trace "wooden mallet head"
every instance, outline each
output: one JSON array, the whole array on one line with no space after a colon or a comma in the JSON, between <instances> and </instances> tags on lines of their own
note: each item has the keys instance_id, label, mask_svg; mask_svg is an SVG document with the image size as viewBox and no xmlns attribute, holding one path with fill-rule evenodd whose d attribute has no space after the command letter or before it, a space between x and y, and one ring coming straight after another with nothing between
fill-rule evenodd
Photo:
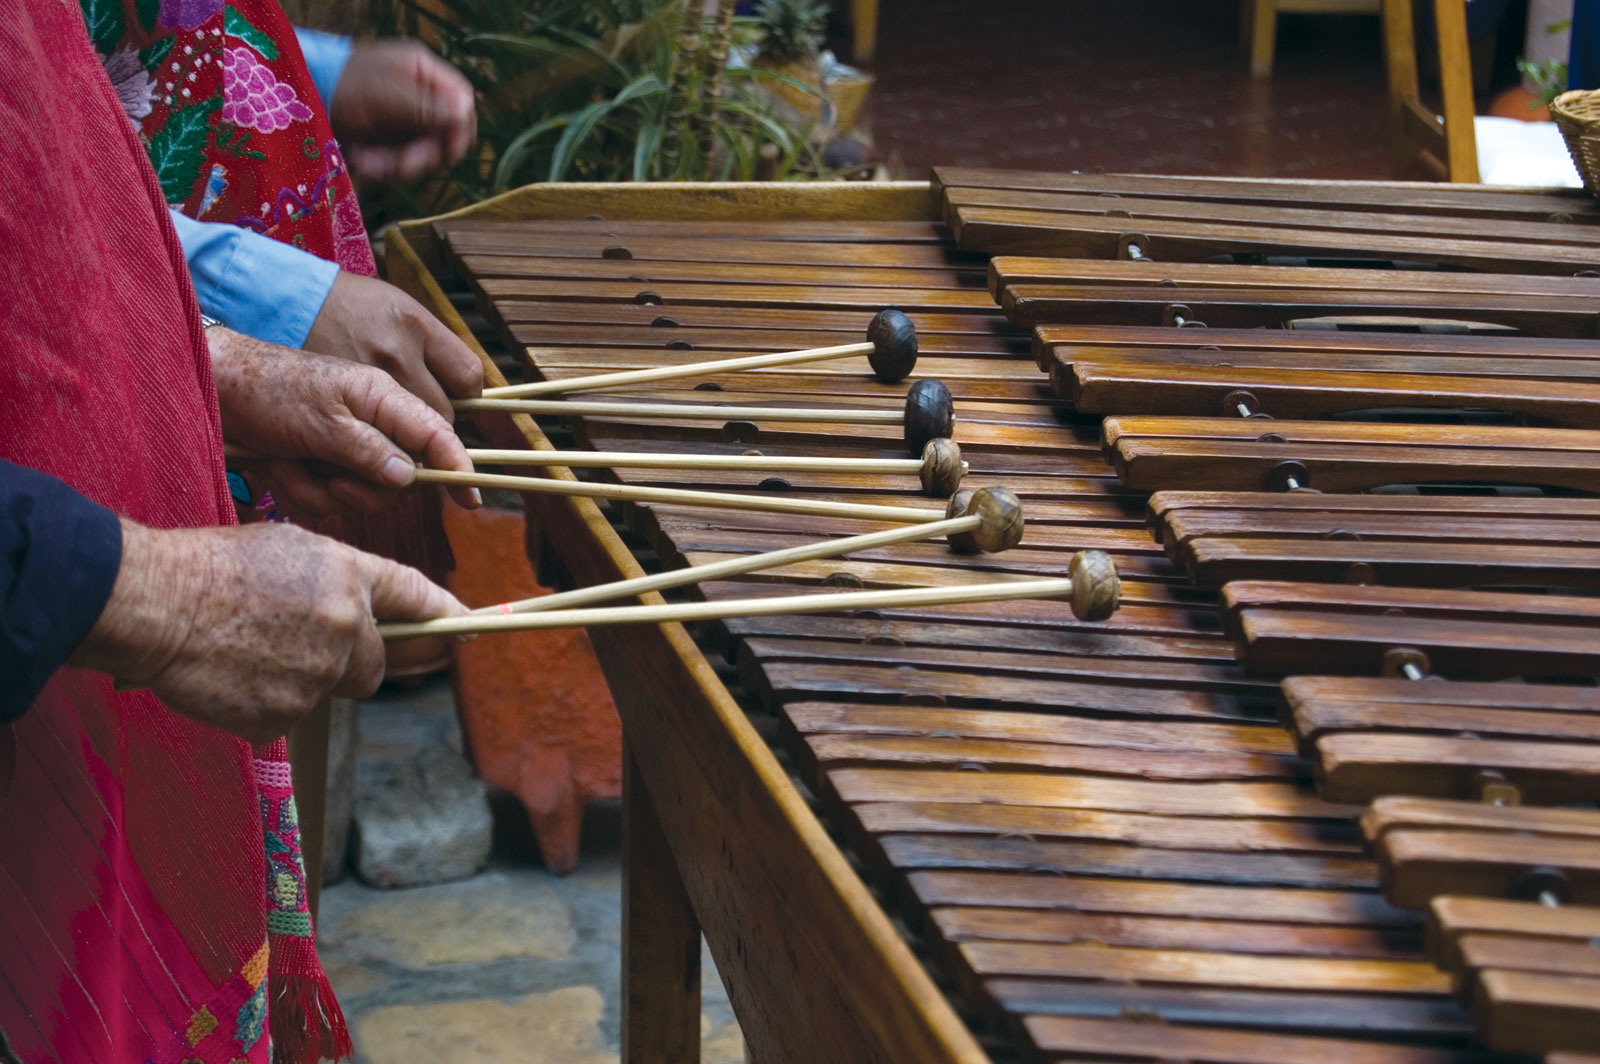
<instances>
[{"instance_id":1,"label":"wooden mallet head","mask_svg":"<svg viewBox=\"0 0 1600 1064\"><path fill-rule=\"evenodd\" d=\"M938 379L924 379L915 383L907 393L903 421L905 441L911 454L920 456L929 442L936 439L952 437L954 426L953 400L947 387Z\"/></svg>"},{"instance_id":2,"label":"wooden mallet head","mask_svg":"<svg viewBox=\"0 0 1600 1064\"><path fill-rule=\"evenodd\" d=\"M885 383L897 383L910 375L916 365L918 350L917 334L911 320L901 311L894 309L884 309L875 314L867 328L867 339L873 346L873 350L868 356L869 363L877 379Z\"/></svg>"},{"instance_id":3,"label":"wooden mallet head","mask_svg":"<svg viewBox=\"0 0 1600 1064\"><path fill-rule=\"evenodd\" d=\"M922 452L922 468L919 475L925 493L937 497L948 497L958 490L964 474L963 463L959 446L946 437L928 441Z\"/></svg>"},{"instance_id":4,"label":"wooden mallet head","mask_svg":"<svg viewBox=\"0 0 1600 1064\"><path fill-rule=\"evenodd\" d=\"M946 510L946 518L976 514L982 521L976 530L951 534L947 539L952 551L965 554L1002 552L1016 546L1021 540L1024 529L1024 516L1021 502L1010 490L1002 487L986 487L975 491L959 490L951 497Z\"/></svg>"},{"instance_id":5,"label":"wooden mallet head","mask_svg":"<svg viewBox=\"0 0 1600 1064\"><path fill-rule=\"evenodd\" d=\"M1120 580L1113 562L1105 552L1094 550L1083 550L1074 554L1069 563L1068 575L1072 580L1071 606L1075 616L1081 620L1094 621L1104 620L1117 610L1120 599Z\"/></svg>"}]
</instances>

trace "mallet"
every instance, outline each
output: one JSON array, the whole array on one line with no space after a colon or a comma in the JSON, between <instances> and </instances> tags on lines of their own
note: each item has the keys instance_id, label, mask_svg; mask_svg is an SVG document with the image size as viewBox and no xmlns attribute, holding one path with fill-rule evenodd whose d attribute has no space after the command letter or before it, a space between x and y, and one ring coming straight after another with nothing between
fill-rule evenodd
<instances>
[{"instance_id":1,"label":"mallet","mask_svg":"<svg viewBox=\"0 0 1600 1064\"><path fill-rule=\"evenodd\" d=\"M416 622L378 625L381 637L391 640L430 635L453 635L642 623L694 622L735 618L929 606L1027 599L1067 598L1077 618L1096 622L1112 615L1120 600L1120 584L1114 565L1106 554L1090 550L1073 555L1066 578L1032 579L966 585L835 593L681 604L619 606L605 608L553 610L502 615L478 614Z\"/></svg>"},{"instance_id":2,"label":"mallet","mask_svg":"<svg viewBox=\"0 0 1600 1064\"><path fill-rule=\"evenodd\" d=\"M628 386L641 383L866 355L876 378L885 383L896 383L909 375L916 366L918 344L915 329L909 318L899 310L885 309L875 314L868 327L866 342L667 366L489 388L482 393L485 398L522 398Z\"/></svg>"},{"instance_id":3,"label":"mallet","mask_svg":"<svg viewBox=\"0 0 1600 1064\"><path fill-rule=\"evenodd\" d=\"M755 453L731 455L630 452L549 451L518 449L468 449L467 454L475 464L487 464L577 468L630 468L740 471L759 473L808 473L909 474L918 476L926 494L945 498L957 490L967 469L957 444L945 437L928 441L920 459L894 459L772 456Z\"/></svg>"},{"instance_id":4,"label":"mallet","mask_svg":"<svg viewBox=\"0 0 1600 1064\"><path fill-rule=\"evenodd\" d=\"M860 424L902 424L909 453L919 456L930 440L952 437L955 421L952 397L942 381L927 379L916 382L908 392L903 409L865 407L855 408L759 407L614 401L524 399L497 397L454 401L456 409L517 412L543 416L586 416L731 421Z\"/></svg>"},{"instance_id":5,"label":"mallet","mask_svg":"<svg viewBox=\"0 0 1600 1064\"><path fill-rule=\"evenodd\" d=\"M476 609L473 615L494 615L571 608L770 569L794 563L840 556L906 542L921 541L944 535L951 549L960 553L985 552L998 553L1016 546L1023 533L1022 504L1007 488L995 487L960 492L961 500L952 500L944 520L817 542L790 548L729 558L717 562Z\"/></svg>"}]
</instances>

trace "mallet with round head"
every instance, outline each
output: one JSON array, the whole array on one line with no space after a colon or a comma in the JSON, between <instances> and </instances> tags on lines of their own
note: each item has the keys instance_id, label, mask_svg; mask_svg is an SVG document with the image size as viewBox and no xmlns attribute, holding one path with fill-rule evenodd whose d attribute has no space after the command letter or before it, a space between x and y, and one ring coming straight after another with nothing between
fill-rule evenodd
<instances>
[{"instance_id":1,"label":"mallet with round head","mask_svg":"<svg viewBox=\"0 0 1600 1064\"><path fill-rule=\"evenodd\" d=\"M915 329L909 318L900 310L886 309L878 312L868 326L867 341L834 346L665 366L490 388L484 390L483 398L519 398L623 387L648 382L830 360L865 355L876 379L885 383L896 383L910 375L916 366L918 345ZM462 409L464 400L455 404Z\"/></svg>"}]
</instances>

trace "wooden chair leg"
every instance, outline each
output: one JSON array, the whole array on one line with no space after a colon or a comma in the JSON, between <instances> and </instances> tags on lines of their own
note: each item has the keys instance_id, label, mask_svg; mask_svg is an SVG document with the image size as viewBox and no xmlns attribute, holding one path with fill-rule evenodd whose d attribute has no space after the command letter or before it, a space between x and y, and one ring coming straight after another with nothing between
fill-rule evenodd
<instances>
[{"instance_id":1,"label":"wooden chair leg","mask_svg":"<svg viewBox=\"0 0 1600 1064\"><path fill-rule=\"evenodd\" d=\"M852 57L857 62L869 62L874 55L877 30L879 0L852 0L850 5L852 28Z\"/></svg>"},{"instance_id":2,"label":"wooden chair leg","mask_svg":"<svg viewBox=\"0 0 1600 1064\"><path fill-rule=\"evenodd\" d=\"M1446 161L1450 181L1475 183L1479 181L1474 122L1475 110L1470 49L1466 25L1465 0L1433 0L1440 67L1440 86L1443 105Z\"/></svg>"},{"instance_id":3,"label":"wooden chair leg","mask_svg":"<svg viewBox=\"0 0 1600 1064\"><path fill-rule=\"evenodd\" d=\"M331 703L325 699L290 732L287 742L306 880L307 902L314 926L318 913L323 864L324 839L328 786L328 767Z\"/></svg>"},{"instance_id":4,"label":"wooden chair leg","mask_svg":"<svg viewBox=\"0 0 1600 1064\"><path fill-rule=\"evenodd\" d=\"M1250 71L1253 78L1262 79L1270 77L1273 70L1276 34L1277 8L1276 0L1253 0L1253 20L1250 45Z\"/></svg>"},{"instance_id":5,"label":"wooden chair leg","mask_svg":"<svg viewBox=\"0 0 1600 1064\"><path fill-rule=\"evenodd\" d=\"M623 978L621 1064L700 1064L701 938L698 921L686 893L674 859L626 739L623 748Z\"/></svg>"}]
</instances>

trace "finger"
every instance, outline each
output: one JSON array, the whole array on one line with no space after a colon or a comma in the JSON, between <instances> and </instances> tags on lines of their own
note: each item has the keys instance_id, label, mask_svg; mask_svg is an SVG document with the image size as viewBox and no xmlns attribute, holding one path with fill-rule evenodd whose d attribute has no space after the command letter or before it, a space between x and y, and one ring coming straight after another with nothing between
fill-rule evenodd
<instances>
[{"instance_id":1,"label":"finger","mask_svg":"<svg viewBox=\"0 0 1600 1064\"><path fill-rule=\"evenodd\" d=\"M483 365L477 354L446 326L431 315L422 317L423 326L424 360L428 369L450 398L474 398L481 395L483 384ZM447 417L453 417L452 409L446 400L445 411Z\"/></svg>"},{"instance_id":2,"label":"finger","mask_svg":"<svg viewBox=\"0 0 1600 1064\"><path fill-rule=\"evenodd\" d=\"M413 178L428 172L442 163L444 159L444 148L438 135L431 132L426 136L421 137L399 147L394 164L394 174L401 179Z\"/></svg>"},{"instance_id":3,"label":"finger","mask_svg":"<svg viewBox=\"0 0 1600 1064\"><path fill-rule=\"evenodd\" d=\"M418 620L462 615L469 611L455 597L414 568L374 555L362 553L360 557L365 577L369 580L372 614L378 620Z\"/></svg>"},{"instance_id":4,"label":"finger","mask_svg":"<svg viewBox=\"0 0 1600 1064\"><path fill-rule=\"evenodd\" d=\"M335 476L328 481L328 491L342 503L344 509L364 513L378 513L391 507L400 497L400 490L379 487L368 482L344 476Z\"/></svg>"},{"instance_id":5,"label":"finger","mask_svg":"<svg viewBox=\"0 0 1600 1064\"><path fill-rule=\"evenodd\" d=\"M471 472L473 465L451 423L416 397L403 390L386 376L382 381L389 386L371 407L371 425L380 433L387 436L407 452L422 455L429 466L435 469ZM361 417L361 411L352 405L352 412Z\"/></svg>"},{"instance_id":6,"label":"finger","mask_svg":"<svg viewBox=\"0 0 1600 1064\"><path fill-rule=\"evenodd\" d=\"M338 512L344 508L336 496L331 493L326 480L311 473L304 463L292 460L276 459L269 462L265 470L265 477L274 500L281 509L294 514L321 517Z\"/></svg>"},{"instance_id":7,"label":"finger","mask_svg":"<svg viewBox=\"0 0 1600 1064\"><path fill-rule=\"evenodd\" d=\"M368 697L377 690L383 679L386 666L386 657L383 641L372 624L368 624L357 634L344 672L331 692L334 696L361 699Z\"/></svg>"},{"instance_id":8,"label":"finger","mask_svg":"<svg viewBox=\"0 0 1600 1064\"><path fill-rule=\"evenodd\" d=\"M398 153L395 148L377 145L349 145L345 151L345 157L354 172L365 179L374 180L386 180L394 175L397 163Z\"/></svg>"},{"instance_id":9,"label":"finger","mask_svg":"<svg viewBox=\"0 0 1600 1064\"><path fill-rule=\"evenodd\" d=\"M407 450L422 451L421 447L405 448L405 441L396 439L393 432L362 419L362 411L352 404L349 416L341 416L334 421L328 439L329 452L323 458L378 485L393 488L406 487L415 481L415 464ZM381 374L382 385L414 406L415 411L440 421L438 414L401 388L391 377ZM406 418L393 418L396 422L405 423ZM380 401L377 409L381 412L385 404Z\"/></svg>"}]
</instances>

